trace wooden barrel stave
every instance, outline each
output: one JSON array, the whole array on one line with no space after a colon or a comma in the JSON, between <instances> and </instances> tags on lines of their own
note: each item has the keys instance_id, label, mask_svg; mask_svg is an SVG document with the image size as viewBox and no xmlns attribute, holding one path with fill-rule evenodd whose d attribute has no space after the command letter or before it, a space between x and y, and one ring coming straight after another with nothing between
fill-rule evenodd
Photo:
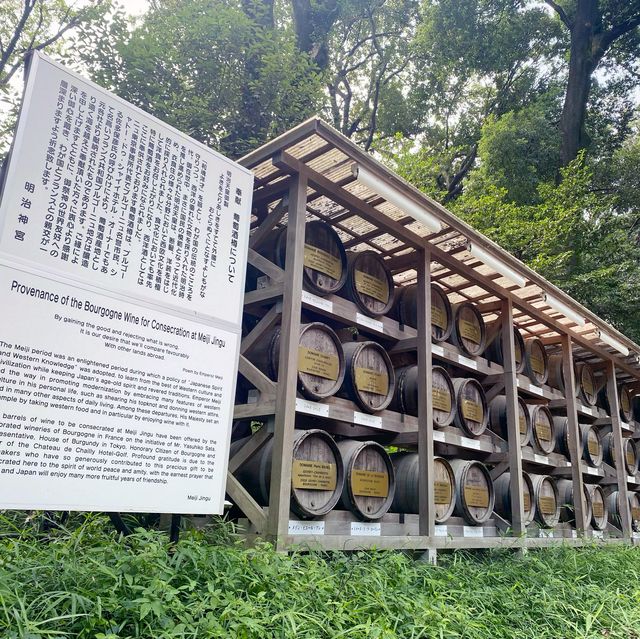
<instances>
[{"instance_id":1,"label":"wooden barrel stave","mask_svg":"<svg viewBox=\"0 0 640 639\"><path fill-rule=\"evenodd\" d=\"M507 442L508 440L508 425L507 420L506 397L503 395L497 395L489 404L489 428ZM531 421L529 411L526 402L520 397L518 397L518 418L520 438L520 445L525 446L530 442L531 436Z\"/></svg>"},{"instance_id":2,"label":"wooden barrel stave","mask_svg":"<svg viewBox=\"0 0 640 639\"><path fill-rule=\"evenodd\" d=\"M608 510L607 501L605 497L603 489L599 485L591 484L586 484L591 500L591 525L596 530L601 531L606 529L608 521Z\"/></svg>"},{"instance_id":3,"label":"wooden barrel stave","mask_svg":"<svg viewBox=\"0 0 640 639\"><path fill-rule=\"evenodd\" d=\"M534 384L542 385L547 382L549 375L549 359L543 342L537 338L525 339L525 372Z\"/></svg>"},{"instance_id":4,"label":"wooden barrel stave","mask_svg":"<svg viewBox=\"0 0 640 639\"><path fill-rule=\"evenodd\" d=\"M501 322L497 321L497 325L492 324L487 329L487 334L492 334L495 336L485 349L484 356L487 360L494 362L500 365L504 365L503 347L502 340L502 333L499 329ZM517 327L513 327L514 339L515 355L516 373L523 373L526 365L524 340L520 332Z\"/></svg>"},{"instance_id":5,"label":"wooden barrel stave","mask_svg":"<svg viewBox=\"0 0 640 639\"><path fill-rule=\"evenodd\" d=\"M559 497L560 509L560 521L566 522L572 524L575 528L575 510L573 481L569 479L561 479L557 481L557 486ZM586 511L585 516L586 521L591 521L592 517L592 513L591 496L587 488L586 484L583 484L583 490L585 506Z\"/></svg>"},{"instance_id":6,"label":"wooden barrel stave","mask_svg":"<svg viewBox=\"0 0 640 639\"><path fill-rule=\"evenodd\" d=\"M549 476L532 474L531 477L534 493L534 500L536 508L535 518L541 526L549 528L555 527L559 521L560 513L560 507L558 491L555 480Z\"/></svg>"},{"instance_id":7,"label":"wooden barrel stave","mask_svg":"<svg viewBox=\"0 0 640 639\"><path fill-rule=\"evenodd\" d=\"M374 413L382 410L388 407L393 399L395 387L395 376L392 363L385 349L378 342L367 341L363 342L346 342L342 344L345 358L345 374L343 384L338 394L352 400L365 412Z\"/></svg>"},{"instance_id":8,"label":"wooden barrel stave","mask_svg":"<svg viewBox=\"0 0 640 639\"><path fill-rule=\"evenodd\" d=\"M598 395L598 391L592 367L588 363L577 362L574 366L576 389L576 396L582 401L589 406L595 406Z\"/></svg>"},{"instance_id":9,"label":"wooden barrel stave","mask_svg":"<svg viewBox=\"0 0 640 639\"><path fill-rule=\"evenodd\" d=\"M303 518L312 518L325 515L335 507L342 493L344 481L344 469L341 455L332 437L324 431L317 429L295 430L292 458L291 510L297 515ZM273 439L271 439L236 472L236 476L260 505L267 506L269 502L273 445ZM250 438L232 442L230 456L240 449Z\"/></svg>"},{"instance_id":10,"label":"wooden barrel stave","mask_svg":"<svg viewBox=\"0 0 640 639\"><path fill-rule=\"evenodd\" d=\"M472 437L477 437L483 434L488 427L489 419L488 408L485 391L479 382L472 378L453 378L452 382L455 390L456 408L454 420L454 424L464 432Z\"/></svg>"},{"instance_id":11,"label":"wooden barrel stave","mask_svg":"<svg viewBox=\"0 0 640 639\"><path fill-rule=\"evenodd\" d=\"M486 344L486 329L483 317L475 305L470 302L462 302L452 306L453 316L453 329L451 335L451 339L454 344L459 347L462 352L473 357L480 356L483 354Z\"/></svg>"},{"instance_id":12,"label":"wooden barrel stave","mask_svg":"<svg viewBox=\"0 0 640 639\"><path fill-rule=\"evenodd\" d=\"M394 512L410 514L419 514L419 473L418 454L410 452L394 453L391 457L395 470L396 486L394 499L391 509ZM455 477L448 461L440 457L434 457L434 466L435 520L437 524L443 523L452 515L455 505Z\"/></svg>"},{"instance_id":13,"label":"wooden barrel stave","mask_svg":"<svg viewBox=\"0 0 640 639\"><path fill-rule=\"evenodd\" d=\"M449 375L444 368L437 366L432 366L432 386L433 418L434 426L443 427L451 424L454 420L456 408L455 391ZM391 407L398 412L411 415L418 416L418 369L417 365L413 365L396 369L396 379L395 392Z\"/></svg>"},{"instance_id":14,"label":"wooden barrel stave","mask_svg":"<svg viewBox=\"0 0 640 639\"><path fill-rule=\"evenodd\" d=\"M343 460L345 478L344 485L340 501L341 506L349 510L362 520L371 521L381 518L390 508L394 498L395 488L395 476L392 462L388 454L380 444L370 441L341 440L337 445Z\"/></svg>"},{"instance_id":15,"label":"wooden barrel stave","mask_svg":"<svg viewBox=\"0 0 640 639\"><path fill-rule=\"evenodd\" d=\"M597 468L602 465L603 457L603 450L602 437L597 427L583 423L580 427L582 446L582 459L591 467Z\"/></svg>"},{"instance_id":16,"label":"wooden barrel stave","mask_svg":"<svg viewBox=\"0 0 640 639\"><path fill-rule=\"evenodd\" d=\"M455 459L449 462L454 473L455 479L456 496L454 512L468 523L472 525L480 525L486 522L492 515L495 501L495 494L491 477L486 467L480 462Z\"/></svg>"},{"instance_id":17,"label":"wooden barrel stave","mask_svg":"<svg viewBox=\"0 0 640 639\"><path fill-rule=\"evenodd\" d=\"M451 305L445 293L439 286L431 284L431 323L432 341L439 342L448 340L451 334L453 315ZM400 323L417 329L417 283L406 286L396 288L395 304L389 315Z\"/></svg>"},{"instance_id":18,"label":"wooden barrel stave","mask_svg":"<svg viewBox=\"0 0 640 639\"><path fill-rule=\"evenodd\" d=\"M628 475L635 476L638 470L638 461L637 447L633 439L624 436L622 439L626 470ZM617 466L614 443L613 433L609 432L602 439L604 455L604 459L607 463L615 468Z\"/></svg>"},{"instance_id":19,"label":"wooden barrel stave","mask_svg":"<svg viewBox=\"0 0 640 639\"><path fill-rule=\"evenodd\" d=\"M553 417L548 408L544 405L528 404L532 429L532 443L537 450L545 456L553 452L555 448L555 433Z\"/></svg>"},{"instance_id":20,"label":"wooden barrel stave","mask_svg":"<svg viewBox=\"0 0 640 639\"><path fill-rule=\"evenodd\" d=\"M494 481L495 501L495 511L502 517L512 523L511 492L511 474L508 472L503 474ZM535 505L533 499L533 486L529 474L522 471L523 487L524 525L528 525L533 522L535 515Z\"/></svg>"},{"instance_id":21,"label":"wooden barrel stave","mask_svg":"<svg viewBox=\"0 0 640 639\"><path fill-rule=\"evenodd\" d=\"M343 290L343 294L349 299L354 302L363 313L371 317L378 317L387 314L392 308L394 301L394 283L393 278L382 257L374 251L368 250L360 252L347 252L348 274L347 283Z\"/></svg>"}]
</instances>

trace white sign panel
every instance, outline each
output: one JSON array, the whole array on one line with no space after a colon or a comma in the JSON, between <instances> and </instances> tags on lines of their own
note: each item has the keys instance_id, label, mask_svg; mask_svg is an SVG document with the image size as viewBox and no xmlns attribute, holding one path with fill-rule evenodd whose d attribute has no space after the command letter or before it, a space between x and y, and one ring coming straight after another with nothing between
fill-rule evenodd
<instances>
[{"instance_id":1,"label":"white sign panel","mask_svg":"<svg viewBox=\"0 0 640 639\"><path fill-rule=\"evenodd\" d=\"M237 366L253 178L248 171L39 54L34 55L0 205L0 435L0 507L153 512L222 513Z\"/></svg>"}]
</instances>

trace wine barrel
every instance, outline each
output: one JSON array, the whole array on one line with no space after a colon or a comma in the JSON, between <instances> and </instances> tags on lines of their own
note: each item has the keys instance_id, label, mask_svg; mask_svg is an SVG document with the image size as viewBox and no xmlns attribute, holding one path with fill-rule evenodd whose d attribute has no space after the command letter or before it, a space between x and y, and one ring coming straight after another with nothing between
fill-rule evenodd
<instances>
[{"instance_id":1,"label":"wine barrel","mask_svg":"<svg viewBox=\"0 0 640 639\"><path fill-rule=\"evenodd\" d=\"M609 515L609 520L618 528L622 529L621 502L621 495L618 491L614 491L608 495L606 503ZM632 530L636 532L640 531L640 496L634 492L629 492L628 495Z\"/></svg>"},{"instance_id":2,"label":"wine barrel","mask_svg":"<svg viewBox=\"0 0 640 639\"><path fill-rule=\"evenodd\" d=\"M633 420L632 403L632 395L630 389L625 385L621 385L618 390L620 416L623 421L628 423Z\"/></svg>"},{"instance_id":3,"label":"wine barrel","mask_svg":"<svg viewBox=\"0 0 640 639\"><path fill-rule=\"evenodd\" d=\"M634 441L630 438L622 438L625 461L626 471L628 475L634 476L638 470L638 464L637 447ZM617 464L615 454L614 440L613 433L609 431L602 439L604 454L604 460L614 468Z\"/></svg>"},{"instance_id":4,"label":"wine barrel","mask_svg":"<svg viewBox=\"0 0 640 639\"><path fill-rule=\"evenodd\" d=\"M455 391L449 375L444 368L437 366L432 366L432 386L433 420L435 426L442 427L449 425L453 422L456 408ZM418 416L418 368L416 364L396 369L396 382L394 398L391 405L392 409L409 415Z\"/></svg>"},{"instance_id":5,"label":"wine barrel","mask_svg":"<svg viewBox=\"0 0 640 639\"><path fill-rule=\"evenodd\" d=\"M346 252L338 234L329 224L321 221L308 221L305 226L303 285L306 289L318 295L323 296L336 293L342 289L346 282L348 273ZM280 267L285 269L286 257L287 227L279 227L266 239L259 252Z\"/></svg>"},{"instance_id":6,"label":"wine barrel","mask_svg":"<svg viewBox=\"0 0 640 639\"><path fill-rule=\"evenodd\" d=\"M347 283L343 290L343 295L355 303L358 308L365 314L371 317L378 317L387 314L393 306L394 296L394 283L393 278L382 257L374 251L367 250L360 252L351 252L347 254L348 272Z\"/></svg>"},{"instance_id":7,"label":"wine barrel","mask_svg":"<svg viewBox=\"0 0 640 639\"><path fill-rule=\"evenodd\" d=\"M431 326L432 340L436 342L446 341L450 337L452 329L452 319L453 315L451 305L445 293L439 286L431 284ZM412 284L407 286L396 288L395 303L389 315L401 324L417 328L417 284Z\"/></svg>"},{"instance_id":8,"label":"wine barrel","mask_svg":"<svg viewBox=\"0 0 640 639\"><path fill-rule=\"evenodd\" d=\"M563 368L563 359L562 354L555 353L549 356L548 359L548 384L563 393L565 389L565 384Z\"/></svg>"},{"instance_id":9,"label":"wine barrel","mask_svg":"<svg viewBox=\"0 0 640 639\"><path fill-rule=\"evenodd\" d=\"M557 481L557 486L559 497L559 502L561 507L560 514L560 521L566 522L572 524L575 528L575 515L574 486L573 481L568 479L561 479ZM586 484L583 484L583 490L585 506L586 511L585 516L586 521L591 521L592 517L592 513L591 496L587 488Z\"/></svg>"},{"instance_id":10,"label":"wine barrel","mask_svg":"<svg viewBox=\"0 0 640 639\"><path fill-rule=\"evenodd\" d=\"M391 510L398 513L415 514L419 513L419 492L418 485L419 475L418 454L410 452L393 453L391 457L395 471L396 485L394 498ZM455 504L455 478L449 462L445 459L440 457L434 457L434 475L435 521L439 524L444 522L452 515Z\"/></svg>"},{"instance_id":11,"label":"wine barrel","mask_svg":"<svg viewBox=\"0 0 640 639\"><path fill-rule=\"evenodd\" d=\"M486 348L484 354L485 358L500 365L504 365L503 347L502 340L502 333L499 329L494 338ZM524 340L519 330L515 327L513 327L514 338L515 356L516 373L523 373L526 364L525 353L525 347Z\"/></svg>"},{"instance_id":12,"label":"wine barrel","mask_svg":"<svg viewBox=\"0 0 640 639\"><path fill-rule=\"evenodd\" d=\"M489 428L507 442L508 439L508 428L506 402L506 396L500 395L494 398L489 404ZM518 397L518 419L520 438L520 445L524 446L529 443L531 436L531 422L530 415L526 402L520 397Z\"/></svg>"},{"instance_id":13,"label":"wine barrel","mask_svg":"<svg viewBox=\"0 0 640 639\"><path fill-rule=\"evenodd\" d=\"M486 466L478 461L452 460L450 464L455 476L455 491L456 495L454 512L468 523L472 525L480 525L486 522L491 516L494 508L495 496L492 479Z\"/></svg>"},{"instance_id":14,"label":"wine barrel","mask_svg":"<svg viewBox=\"0 0 640 639\"><path fill-rule=\"evenodd\" d=\"M488 426L489 419L487 402L484 390L480 383L474 379L470 378L453 378L452 382L455 390L456 408L454 419L454 424L464 432L472 437L477 437L483 434Z\"/></svg>"},{"instance_id":15,"label":"wine barrel","mask_svg":"<svg viewBox=\"0 0 640 639\"><path fill-rule=\"evenodd\" d=\"M298 349L298 390L306 397L313 400L319 400L333 395L338 392L343 382L345 374L345 359L342 345L336 334L328 325L318 322L301 325ZM277 382L279 361L281 328L277 326L272 329L254 348L250 356L252 362L273 380Z\"/></svg>"},{"instance_id":16,"label":"wine barrel","mask_svg":"<svg viewBox=\"0 0 640 639\"><path fill-rule=\"evenodd\" d=\"M640 395L635 395L632 399L632 418L636 421L640 421Z\"/></svg>"},{"instance_id":17,"label":"wine barrel","mask_svg":"<svg viewBox=\"0 0 640 639\"><path fill-rule=\"evenodd\" d=\"M393 465L388 454L380 444L370 441L343 440L337 443L344 464L345 480L340 502L341 506L349 510L362 520L369 521L381 518L390 508L394 498L395 486L395 477Z\"/></svg>"},{"instance_id":18,"label":"wine barrel","mask_svg":"<svg viewBox=\"0 0 640 639\"><path fill-rule=\"evenodd\" d=\"M291 510L297 515L303 518L321 517L331 511L340 499L344 482L344 468L340 453L332 437L324 431L317 429L295 430L292 457ZM236 477L260 505L266 506L269 502L273 445L272 437L261 449L236 471ZM250 438L232 442L230 456L234 455Z\"/></svg>"},{"instance_id":19,"label":"wine barrel","mask_svg":"<svg viewBox=\"0 0 640 639\"><path fill-rule=\"evenodd\" d=\"M603 489L598 485L590 484L586 484L591 500L591 525L596 530L605 530L608 522L608 510L607 501L605 497Z\"/></svg>"},{"instance_id":20,"label":"wine barrel","mask_svg":"<svg viewBox=\"0 0 640 639\"><path fill-rule=\"evenodd\" d=\"M536 511L535 516L536 521L544 527L552 528L557 525L560 515L560 507L558 491L555 480L549 476L532 474L531 477L533 488L534 502Z\"/></svg>"},{"instance_id":21,"label":"wine barrel","mask_svg":"<svg viewBox=\"0 0 640 639\"><path fill-rule=\"evenodd\" d=\"M338 394L352 400L363 410L369 413L374 413L387 408L393 399L395 386L395 377L392 363L385 349L378 342L367 341L363 342L347 342L342 345L346 363L346 371L342 387Z\"/></svg>"},{"instance_id":22,"label":"wine barrel","mask_svg":"<svg viewBox=\"0 0 640 639\"><path fill-rule=\"evenodd\" d=\"M453 329L451 335L453 343L459 347L461 351L473 357L482 355L484 351L486 343L486 329L483 317L475 305L470 302L462 302L452 306L453 314Z\"/></svg>"},{"instance_id":23,"label":"wine barrel","mask_svg":"<svg viewBox=\"0 0 640 639\"><path fill-rule=\"evenodd\" d=\"M512 523L510 472L502 474L498 479L494 481L495 499L495 511L502 517ZM535 516L535 506L533 500L533 487L531 479L528 473L524 472L522 474L524 518L523 524L528 525L532 522Z\"/></svg>"},{"instance_id":24,"label":"wine barrel","mask_svg":"<svg viewBox=\"0 0 640 639\"><path fill-rule=\"evenodd\" d=\"M602 464L604 452L603 453L602 437L600 431L594 426L585 424L580 426L582 445L582 457L589 467L599 468Z\"/></svg>"},{"instance_id":25,"label":"wine barrel","mask_svg":"<svg viewBox=\"0 0 640 639\"><path fill-rule=\"evenodd\" d=\"M546 383L549 375L548 356L543 342L537 338L525 339L525 372L534 384L541 385Z\"/></svg>"},{"instance_id":26,"label":"wine barrel","mask_svg":"<svg viewBox=\"0 0 640 639\"><path fill-rule=\"evenodd\" d=\"M559 453L564 455L568 460L570 457L570 451L568 435L568 418L565 416L554 416L553 421L555 434L556 444L555 450Z\"/></svg>"},{"instance_id":27,"label":"wine barrel","mask_svg":"<svg viewBox=\"0 0 640 639\"><path fill-rule=\"evenodd\" d=\"M582 401L589 406L594 406L597 401L597 390L596 383L593 371L589 364L579 362L574 365L576 389L576 396Z\"/></svg>"},{"instance_id":28,"label":"wine barrel","mask_svg":"<svg viewBox=\"0 0 640 639\"><path fill-rule=\"evenodd\" d=\"M532 441L535 448L545 456L553 452L555 448L555 432L553 416L550 411L545 405L528 405L532 427Z\"/></svg>"}]
</instances>

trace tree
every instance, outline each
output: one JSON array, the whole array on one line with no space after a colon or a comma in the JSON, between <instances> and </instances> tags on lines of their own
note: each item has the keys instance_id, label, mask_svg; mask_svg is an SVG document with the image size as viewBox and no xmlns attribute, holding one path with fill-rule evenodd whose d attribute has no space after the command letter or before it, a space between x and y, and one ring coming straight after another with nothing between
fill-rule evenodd
<instances>
[{"instance_id":1,"label":"tree","mask_svg":"<svg viewBox=\"0 0 640 639\"><path fill-rule=\"evenodd\" d=\"M593 74L605 55L617 48L619 59L626 54L626 62L635 65L640 51L640 41L636 30L640 24L640 0L544 0L556 12L560 20L570 33L570 49L568 78L563 109L560 121L561 143L561 159L564 166L576 158L579 150L585 146L586 140L584 127Z\"/></svg>"}]
</instances>

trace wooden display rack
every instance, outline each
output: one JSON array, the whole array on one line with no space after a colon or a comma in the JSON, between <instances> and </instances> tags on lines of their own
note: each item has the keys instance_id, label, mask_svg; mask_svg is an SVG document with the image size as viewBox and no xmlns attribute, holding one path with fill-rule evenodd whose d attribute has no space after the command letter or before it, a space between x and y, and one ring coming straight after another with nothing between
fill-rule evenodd
<instances>
[{"instance_id":1,"label":"wooden display rack","mask_svg":"<svg viewBox=\"0 0 640 639\"><path fill-rule=\"evenodd\" d=\"M579 441L579 418L613 429L616 458L622 459L622 432L617 387L624 382L640 393L639 347L507 253L388 170L324 122L313 118L240 160L255 173L255 190L249 263L268 277L266 286L245 293L245 309L259 320L242 340L239 372L258 390L256 401L235 406L235 419L260 419L266 423L230 460L226 492L247 517L246 539L265 538L282 550L301 545L329 549L397 548L427 551L431 559L441 548L536 547L558 543L581 544L595 535L610 543L631 542L633 535L626 491L640 481L627 475L623 463L614 468L592 469L583 464ZM420 468L419 515L387 514L376 524L359 523L351 513L334 510L319 522L298 522L290 515L291 453L297 415L334 434L417 448ZM419 374L419 419L387 410L375 415L362 413L350 400L334 398L314 403L296 394L297 346L303 312L343 327L355 326L360 333L380 342L392 353L415 352ZM332 224L348 250L374 250L384 258L397 284L418 283L418 327L414 330L386 317L374 320L361 314L352 302L335 296L319 297L302 289L305 223L315 218ZM494 479L506 470L511 472L512 522L496 517L474 530L454 517L443 526L436 526L433 483L434 455L445 452L490 463ZM501 393L507 397L508 441L493 434L471 440L455 428L433 429L430 392L432 363L443 362L482 381L489 398ZM431 344L430 282L438 282L452 302L468 300L477 305L487 321L499 321L505 366L466 356L451 344ZM548 532L523 524L522 469L573 479L577 530L563 524ZM559 455L542 456L519 444L517 393L531 401L543 403L568 418L570 462ZM566 396L548 386L535 386L525 375L515 373L514 324L526 338L535 337L562 353ZM595 534L585 519L583 481L615 485L622 495L622 528L610 527L603 535ZM260 507L233 474L272 437L274 442L269 507ZM385 185L441 220L441 231L434 233L354 178L351 166L364 167ZM606 386L612 414L580 404L575 395L574 360L591 363ZM277 385L243 355L276 323L281 323L279 378ZM259 254L257 249L276 225L286 225L286 269L282 269ZM470 254L466 243L476 244L528 280L522 289ZM587 320L581 327L543 301L543 293L549 293ZM598 338L601 329L628 347L631 355L625 358ZM640 439L638 426L630 423L627 434Z\"/></svg>"}]
</instances>

